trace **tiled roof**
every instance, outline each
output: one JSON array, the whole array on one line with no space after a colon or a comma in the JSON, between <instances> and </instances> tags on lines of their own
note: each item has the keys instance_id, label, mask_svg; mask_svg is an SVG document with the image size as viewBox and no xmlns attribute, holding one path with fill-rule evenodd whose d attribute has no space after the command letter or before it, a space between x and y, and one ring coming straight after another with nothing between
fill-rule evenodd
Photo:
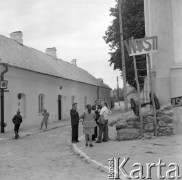
<instances>
[{"instance_id":1,"label":"tiled roof","mask_svg":"<svg viewBox=\"0 0 182 180\"><path fill-rule=\"evenodd\" d=\"M81 82L97 86L106 87L104 88L108 88L110 87L105 84L100 82L100 81L83 69L57 58L55 58L47 54L37 50L24 45L22 45L14 40L11 39L4 36L0 35L0 62L5 63L6 63L10 66L11 66L24 69L49 75L63 78L67 79Z\"/></svg>"}]
</instances>

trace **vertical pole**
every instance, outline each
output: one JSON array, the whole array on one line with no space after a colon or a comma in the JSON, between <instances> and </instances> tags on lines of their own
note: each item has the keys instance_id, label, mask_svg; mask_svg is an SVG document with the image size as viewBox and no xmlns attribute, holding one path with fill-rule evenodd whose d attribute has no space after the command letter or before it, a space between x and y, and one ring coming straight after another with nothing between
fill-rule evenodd
<instances>
[{"instance_id":1,"label":"vertical pole","mask_svg":"<svg viewBox=\"0 0 182 180\"><path fill-rule=\"evenodd\" d=\"M119 96L120 98L119 93L119 84L118 75L117 77L117 93L119 105L120 107L120 103Z\"/></svg>"},{"instance_id":2,"label":"vertical pole","mask_svg":"<svg viewBox=\"0 0 182 180\"><path fill-rule=\"evenodd\" d=\"M143 138L143 120L141 110L141 102L140 91L140 87L138 79L138 75L137 71L136 60L135 56L133 56L134 64L135 76L136 84L137 84L138 98L139 112L140 119L141 131L141 135Z\"/></svg>"},{"instance_id":3,"label":"vertical pole","mask_svg":"<svg viewBox=\"0 0 182 180\"><path fill-rule=\"evenodd\" d=\"M4 126L5 128L4 124L5 126L4 121L4 89L1 88L0 91L1 94L0 95L1 99L0 104L1 102L0 106L1 104L1 133L4 133ZM3 81L4 79L4 75L8 70L8 66L5 64L0 63L0 65L4 66L5 70L4 71L0 73L0 81Z\"/></svg>"},{"instance_id":4,"label":"vertical pole","mask_svg":"<svg viewBox=\"0 0 182 180\"><path fill-rule=\"evenodd\" d=\"M149 54L145 55L147 56L149 71L149 75L150 79L149 77L150 81L151 93L152 104L153 106L154 120L154 136L157 136L157 130L156 115L156 110L154 98L153 94L154 92L153 87L152 76L151 67L151 63Z\"/></svg>"},{"instance_id":5,"label":"vertical pole","mask_svg":"<svg viewBox=\"0 0 182 180\"><path fill-rule=\"evenodd\" d=\"M123 80L124 96L124 104L125 110L128 110L127 94L126 80L126 76L125 63L125 57L124 50L123 37L123 33L122 20L121 7L122 3L121 1L123 0L118 0L119 12L119 18L120 34L120 38L121 48L121 52L122 58L121 56L122 60L122 70Z\"/></svg>"},{"instance_id":6,"label":"vertical pole","mask_svg":"<svg viewBox=\"0 0 182 180\"><path fill-rule=\"evenodd\" d=\"M1 133L4 133L4 89L0 89L1 95ZM3 81L4 79L4 78L2 75L0 80Z\"/></svg>"}]
</instances>

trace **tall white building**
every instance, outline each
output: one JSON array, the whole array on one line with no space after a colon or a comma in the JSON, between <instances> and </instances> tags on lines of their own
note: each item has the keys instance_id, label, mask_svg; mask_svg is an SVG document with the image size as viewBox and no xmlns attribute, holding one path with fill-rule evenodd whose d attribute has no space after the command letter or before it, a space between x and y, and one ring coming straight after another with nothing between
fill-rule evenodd
<instances>
[{"instance_id":1,"label":"tall white building","mask_svg":"<svg viewBox=\"0 0 182 180\"><path fill-rule=\"evenodd\" d=\"M171 102L171 98L179 97L182 96L182 0L144 0L145 8L145 18L146 36L154 36L154 35L158 36L158 52L151 54L152 64L152 69L155 76L154 80L155 90L156 93L159 98L161 105L166 103ZM175 120L178 128L182 129L182 106L177 106L179 107L174 107L175 115Z\"/></svg>"}]
</instances>

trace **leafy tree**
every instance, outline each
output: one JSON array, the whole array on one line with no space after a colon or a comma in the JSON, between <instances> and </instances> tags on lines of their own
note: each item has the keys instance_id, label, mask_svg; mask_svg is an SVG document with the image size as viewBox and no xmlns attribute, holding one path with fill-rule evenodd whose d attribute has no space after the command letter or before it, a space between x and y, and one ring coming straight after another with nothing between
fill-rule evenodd
<instances>
[{"instance_id":1,"label":"leafy tree","mask_svg":"<svg viewBox=\"0 0 182 180\"><path fill-rule=\"evenodd\" d=\"M134 39L139 38L143 38L145 35L144 14L144 0L122 0L122 14L123 30L124 40L128 40L132 38L133 37ZM118 69L122 71L121 49L120 38L119 16L118 3L118 1L116 0L116 4L114 8L110 8L110 14L113 18L112 24L109 26L105 33L104 39L107 44L109 44L110 50L109 54L111 55L110 60L109 58L110 65L114 64L114 69ZM127 51L125 47L125 58L126 76L126 80L128 84L136 88L136 85L134 69L133 57L129 56ZM144 69L146 69L146 59L145 55L139 55L141 56L136 56L137 68ZM139 76L146 76L146 70L141 70L139 71L138 72L139 80L141 89L143 88L144 78ZM122 77L122 73L121 71L121 75Z\"/></svg>"}]
</instances>

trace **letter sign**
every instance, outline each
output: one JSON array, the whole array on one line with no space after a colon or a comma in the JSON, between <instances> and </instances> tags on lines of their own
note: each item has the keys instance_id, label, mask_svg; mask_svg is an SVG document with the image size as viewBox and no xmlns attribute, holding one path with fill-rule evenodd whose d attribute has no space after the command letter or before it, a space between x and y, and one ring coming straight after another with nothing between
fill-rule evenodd
<instances>
[{"instance_id":1,"label":"letter sign","mask_svg":"<svg viewBox=\"0 0 182 180\"><path fill-rule=\"evenodd\" d=\"M129 56L133 56L138 55L146 54L157 51L158 49L158 40L157 36L150 36L152 37L147 37L140 39L132 39L128 41L130 42L124 41L124 44L128 52Z\"/></svg>"},{"instance_id":2,"label":"letter sign","mask_svg":"<svg viewBox=\"0 0 182 180\"><path fill-rule=\"evenodd\" d=\"M171 103L173 107L177 107L182 106L182 96L179 97L171 98Z\"/></svg>"}]
</instances>

